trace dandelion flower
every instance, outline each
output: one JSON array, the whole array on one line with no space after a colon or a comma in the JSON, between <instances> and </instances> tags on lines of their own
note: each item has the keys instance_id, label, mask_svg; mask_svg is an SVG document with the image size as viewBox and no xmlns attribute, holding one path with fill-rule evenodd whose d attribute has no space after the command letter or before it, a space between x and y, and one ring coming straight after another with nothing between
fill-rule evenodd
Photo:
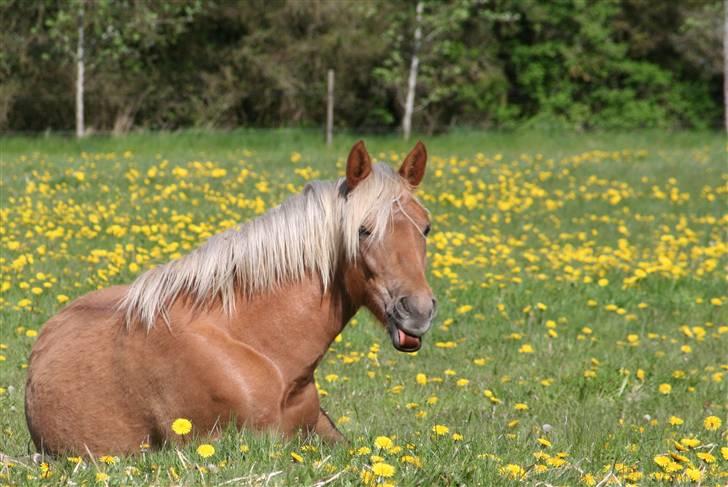
<instances>
[{"instance_id":1,"label":"dandelion flower","mask_svg":"<svg viewBox=\"0 0 728 487\"><path fill-rule=\"evenodd\" d=\"M709 416L705 418L703 423L706 430L714 431L720 428L722 424L722 422L720 418L716 416Z\"/></svg>"},{"instance_id":2,"label":"dandelion flower","mask_svg":"<svg viewBox=\"0 0 728 487\"><path fill-rule=\"evenodd\" d=\"M684 420L681 418L673 415L668 419L668 423L673 426L678 426L683 424Z\"/></svg>"},{"instance_id":3,"label":"dandelion flower","mask_svg":"<svg viewBox=\"0 0 728 487\"><path fill-rule=\"evenodd\" d=\"M518 351L521 353L527 354L534 353L534 350L531 344L525 344L521 346Z\"/></svg>"},{"instance_id":4,"label":"dandelion flower","mask_svg":"<svg viewBox=\"0 0 728 487\"><path fill-rule=\"evenodd\" d=\"M512 479L521 479L525 477L526 473L524 469L520 466L515 464L508 464L505 466L500 468L499 471L502 476Z\"/></svg>"},{"instance_id":5,"label":"dandelion flower","mask_svg":"<svg viewBox=\"0 0 728 487\"><path fill-rule=\"evenodd\" d=\"M686 475L691 481L696 482L702 480L702 473L699 469L690 467L692 468L687 468L685 472Z\"/></svg>"},{"instance_id":6,"label":"dandelion flower","mask_svg":"<svg viewBox=\"0 0 728 487\"><path fill-rule=\"evenodd\" d=\"M537 441L539 444L543 446L548 448L552 446L552 444L548 439L544 438L538 438Z\"/></svg>"},{"instance_id":7,"label":"dandelion flower","mask_svg":"<svg viewBox=\"0 0 728 487\"><path fill-rule=\"evenodd\" d=\"M395 467L389 464L382 462L378 462L372 465L372 471L376 476L381 477L392 477L396 471Z\"/></svg>"},{"instance_id":8,"label":"dandelion flower","mask_svg":"<svg viewBox=\"0 0 728 487\"><path fill-rule=\"evenodd\" d=\"M214 455L215 453L215 447L209 444L202 444L198 446L197 450L196 450L198 455L199 455L203 458L208 458Z\"/></svg>"},{"instance_id":9,"label":"dandelion flower","mask_svg":"<svg viewBox=\"0 0 728 487\"><path fill-rule=\"evenodd\" d=\"M663 383L659 385L658 390L660 394L666 395L670 394L672 390L672 386L671 385L666 383Z\"/></svg>"},{"instance_id":10,"label":"dandelion flower","mask_svg":"<svg viewBox=\"0 0 728 487\"><path fill-rule=\"evenodd\" d=\"M374 444L377 448L387 450L393 447L394 443L389 437L385 436L380 436L376 438L375 439Z\"/></svg>"},{"instance_id":11,"label":"dandelion flower","mask_svg":"<svg viewBox=\"0 0 728 487\"><path fill-rule=\"evenodd\" d=\"M403 463L408 463L417 467L420 468L422 467L422 463L420 459L418 457L411 455L405 455L401 457L400 461Z\"/></svg>"},{"instance_id":12,"label":"dandelion flower","mask_svg":"<svg viewBox=\"0 0 728 487\"><path fill-rule=\"evenodd\" d=\"M440 436L445 435L449 432L449 428L447 426L437 424L439 425L433 425L432 430L436 435Z\"/></svg>"},{"instance_id":13,"label":"dandelion flower","mask_svg":"<svg viewBox=\"0 0 728 487\"><path fill-rule=\"evenodd\" d=\"M189 434L192 428L192 424L190 420L183 418L177 418L172 423L171 427L174 433L181 436Z\"/></svg>"}]
</instances>

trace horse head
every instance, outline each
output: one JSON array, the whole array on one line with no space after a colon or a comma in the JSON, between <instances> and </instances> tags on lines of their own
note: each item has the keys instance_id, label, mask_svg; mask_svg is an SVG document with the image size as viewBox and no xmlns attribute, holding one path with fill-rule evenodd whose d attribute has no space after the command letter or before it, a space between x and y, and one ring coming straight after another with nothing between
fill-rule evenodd
<instances>
[{"instance_id":1,"label":"horse head","mask_svg":"<svg viewBox=\"0 0 728 487\"><path fill-rule=\"evenodd\" d=\"M398 172L385 171L390 177L399 178L401 189L394 197L388 192L382 205L391 205L385 224L378 222L370 215L364 215L359 224L357 253L351 264L347 279L347 284L352 294L359 297L359 301L387 328L394 347L399 351L412 352L421 348L423 335L430 329L436 309L436 302L426 277L426 240L431 228L428 212L417 199L414 192L424 178L427 155L425 145L419 141L404 160ZM363 142L358 142L352 149L347 160L346 177L346 191L352 195L372 177L373 166Z\"/></svg>"}]
</instances>

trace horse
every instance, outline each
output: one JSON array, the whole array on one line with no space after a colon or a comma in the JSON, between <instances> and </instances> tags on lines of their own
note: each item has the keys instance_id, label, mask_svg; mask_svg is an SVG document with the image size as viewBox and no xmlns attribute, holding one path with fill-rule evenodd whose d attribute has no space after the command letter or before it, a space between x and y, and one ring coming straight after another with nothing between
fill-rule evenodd
<instances>
[{"instance_id":1,"label":"horse","mask_svg":"<svg viewBox=\"0 0 728 487\"><path fill-rule=\"evenodd\" d=\"M425 174L427 151L420 141L404 159L398 171L372 161L362 140L348 154L345 177L332 181L314 181L279 205L253 220L216 235L185 256L144 272L130 285L99 289L75 300L44 324L30 355L24 408L30 435L38 450L49 455L135 454L143 446L155 449L185 441L170 428L176 418L191 420L193 436L215 436L227 425L291 437L298 434L315 435L332 444L345 439L321 407L313 373L330 345L361 306L367 308L386 330L395 349L405 352L417 351L432 323L437 304L426 278L426 238L430 228L429 214L414 194Z\"/></svg>"}]
</instances>

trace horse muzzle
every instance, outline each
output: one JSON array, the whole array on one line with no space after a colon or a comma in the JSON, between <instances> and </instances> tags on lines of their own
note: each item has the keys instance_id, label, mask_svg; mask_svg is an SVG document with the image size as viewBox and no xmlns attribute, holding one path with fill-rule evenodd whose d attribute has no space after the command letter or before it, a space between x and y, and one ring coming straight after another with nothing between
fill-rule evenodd
<instances>
[{"instance_id":1,"label":"horse muzzle","mask_svg":"<svg viewBox=\"0 0 728 487\"><path fill-rule=\"evenodd\" d=\"M389 334L395 349L405 352L414 352L421 348L423 335L430 329L436 310L436 301L431 297L416 297L410 296L397 299L394 305L387 313Z\"/></svg>"}]
</instances>

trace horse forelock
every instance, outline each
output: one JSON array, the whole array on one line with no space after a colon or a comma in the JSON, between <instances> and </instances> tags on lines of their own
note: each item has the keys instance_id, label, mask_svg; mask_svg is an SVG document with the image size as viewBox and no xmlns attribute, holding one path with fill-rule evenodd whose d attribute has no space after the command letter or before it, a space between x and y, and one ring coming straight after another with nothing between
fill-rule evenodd
<instances>
[{"instance_id":1,"label":"horse forelock","mask_svg":"<svg viewBox=\"0 0 728 487\"><path fill-rule=\"evenodd\" d=\"M168 308L180 295L190 299L194 306L202 306L219 301L226 312L231 313L235 310L235 297L241 295L251 297L258 293L275 289L286 283L298 281L310 273L318 275L325 290L330 286L337 262L343 257L350 262L355 260L359 249L359 229L363 224L371 234L370 240L377 241L383 238L395 206L402 196L410 190L402 178L386 165L374 164L372 173L352 191L346 192L344 177L334 181L314 181L306 185L302 193L295 195L253 220L213 236L195 250L179 259L156 267L139 276L130 287L120 305L124 313L127 329L139 323L149 331L160 318L169 325Z\"/></svg>"}]
</instances>

